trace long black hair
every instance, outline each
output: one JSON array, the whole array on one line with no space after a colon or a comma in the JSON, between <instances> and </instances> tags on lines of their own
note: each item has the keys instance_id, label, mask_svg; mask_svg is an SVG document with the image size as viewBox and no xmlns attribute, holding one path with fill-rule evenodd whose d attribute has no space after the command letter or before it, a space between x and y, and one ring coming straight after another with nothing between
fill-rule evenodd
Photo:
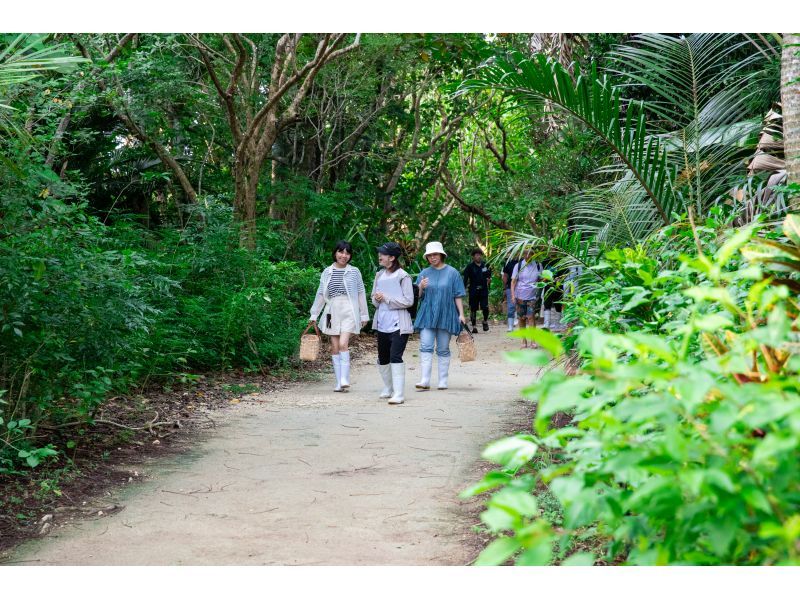
<instances>
[{"instance_id":1,"label":"long black hair","mask_svg":"<svg viewBox=\"0 0 800 598\"><path fill-rule=\"evenodd\" d=\"M350 254L350 259L348 262L352 261L353 253L352 246L348 241L340 240L335 246L332 252L332 256L334 261L336 261L336 255L337 251L345 251Z\"/></svg>"}]
</instances>

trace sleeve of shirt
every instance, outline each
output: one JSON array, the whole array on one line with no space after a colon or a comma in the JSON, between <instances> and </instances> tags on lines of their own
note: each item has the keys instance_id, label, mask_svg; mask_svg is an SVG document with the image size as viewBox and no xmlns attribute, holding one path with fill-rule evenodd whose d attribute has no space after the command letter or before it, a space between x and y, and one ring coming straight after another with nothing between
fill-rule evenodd
<instances>
[{"instance_id":1,"label":"sleeve of shirt","mask_svg":"<svg viewBox=\"0 0 800 598\"><path fill-rule=\"evenodd\" d=\"M519 263L516 263L514 267L512 272L511 279L514 280L518 278L519 274Z\"/></svg>"},{"instance_id":2,"label":"sleeve of shirt","mask_svg":"<svg viewBox=\"0 0 800 598\"><path fill-rule=\"evenodd\" d=\"M402 297L386 297L386 302L388 307L393 310L407 309L413 305L413 288L410 276L404 276L400 282Z\"/></svg>"},{"instance_id":3,"label":"sleeve of shirt","mask_svg":"<svg viewBox=\"0 0 800 598\"><path fill-rule=\"evenodd\" d=\"M354 267L357 277L359 310L361 313L360 317L362 322L369 321L369 312L367 304L365 288L361 274L359 269Z\"/></svg>"},{"instance_id":4,"label":"sleeve of shirt","mask_svg":"<svg viewBox=\"0 0 800 598\"><path fill-rule=\"evenodd\" d=\"M379 302L376 301L373 296L375 294L376 290L377 281L380 274L380 271L376 273L373 283L372 289L370 295L372 304L377 308L379 306Z\"/></svg>"},{"instance_id":5,"label":"sleeve of shirt","mask_svg":"<svg viewBox=\"0 0 800 598\"><path fill-rule=\"evenodd\" d=\"M324 270L320 277L320 281L313 305L312 306L310 312L310 319L317 320L321 311L324 306L325 302L323 292L323 286Z\"/></svg>"},{"instance_id":6,"label":"sleeve of shirt","mask_svg":"<svg viewBox=\"0 0 800 598\"><path fill-rule=\"evenodd\" d=\"M453 283L452 289L454 298L460 297L464 297L466 294L465 287L463 281L459 275L458 277L457 270L453 269L452 283Z\"/></svg>"}]
</instances>

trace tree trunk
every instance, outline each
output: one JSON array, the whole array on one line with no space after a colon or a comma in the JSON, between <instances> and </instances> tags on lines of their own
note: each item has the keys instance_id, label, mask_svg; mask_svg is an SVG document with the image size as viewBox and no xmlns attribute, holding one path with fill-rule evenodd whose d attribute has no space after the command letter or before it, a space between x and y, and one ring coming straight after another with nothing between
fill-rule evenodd
<instances>
[{"instance_id":1,"label":"tree trunk","mask_svg":"<svg viewBox=\"0 0 800 598\"><path fill-rule=\"evenodd\" d=\"M783 122L784 150L788 183L800 183L800 35L787 33L783 37L783 44L781 74L781 91ZM791 210L800 210L800 196L796 196L791 203Z\"/></svg>"}]
</instances>

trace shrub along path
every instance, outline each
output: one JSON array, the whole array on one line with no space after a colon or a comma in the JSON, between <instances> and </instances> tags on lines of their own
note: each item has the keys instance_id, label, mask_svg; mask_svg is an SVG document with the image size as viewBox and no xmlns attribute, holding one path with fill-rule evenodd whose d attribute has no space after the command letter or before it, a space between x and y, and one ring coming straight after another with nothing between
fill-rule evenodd
<instances>
[{"instance_id":1,"label":"shrub along path","mask_svg":"<svg viewBox=\"0 0 800 598\"><path fill-rule=\"evenodd\" d=\"M418 341L411 341L407 350L406 404L392 408L377 397L381 387L372 352L353 367L351 391L347 394L331 393L332 377L273 394L259 395L226 413L212 436L187 453L159 461L144 472L147 481L118 490L111 500L122 508L116 512L57 527L47 536L20 546L8 560L13 563L41 565L308 564L358 565L363 564L467 564L477 556L481 541L470 529L477 521L477 503L458 500L458 491L479 479L480 453L486 442L524 427L531 407L521 399L520 390L533 378L530 370L504 361L502 354L519 343L505 336L504 327L492 327L489 333L477 334L478 360L461 366L454 354L448 391L413 392L417 377Z\"/></svg>"}]
</instances>

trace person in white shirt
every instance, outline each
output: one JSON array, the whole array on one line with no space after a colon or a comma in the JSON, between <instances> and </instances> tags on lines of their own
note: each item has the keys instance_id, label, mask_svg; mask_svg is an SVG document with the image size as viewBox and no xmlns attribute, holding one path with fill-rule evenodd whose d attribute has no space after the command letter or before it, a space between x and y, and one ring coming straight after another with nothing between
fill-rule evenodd
<instances>
[{"instance_id":1,"label":"person in white shirt","mask_svg":"<svg viewBox=\"0 0 800 598\"><path fill-rule=\"evenodd\" d=\"M411 316L408 310L413 304L413 286L411 278L400 266L399 259L403 251L398 243L388 242L377 248L379 263L383 268L376 274L371 295L373 303L376 307L372 327L377 331L378 343L378 368L384 384L380 398L387 399L390 405L402 404L404 400L405 365L403 361L403 355L408 339L413 331Z\"/></svg>"}]
</instances>

